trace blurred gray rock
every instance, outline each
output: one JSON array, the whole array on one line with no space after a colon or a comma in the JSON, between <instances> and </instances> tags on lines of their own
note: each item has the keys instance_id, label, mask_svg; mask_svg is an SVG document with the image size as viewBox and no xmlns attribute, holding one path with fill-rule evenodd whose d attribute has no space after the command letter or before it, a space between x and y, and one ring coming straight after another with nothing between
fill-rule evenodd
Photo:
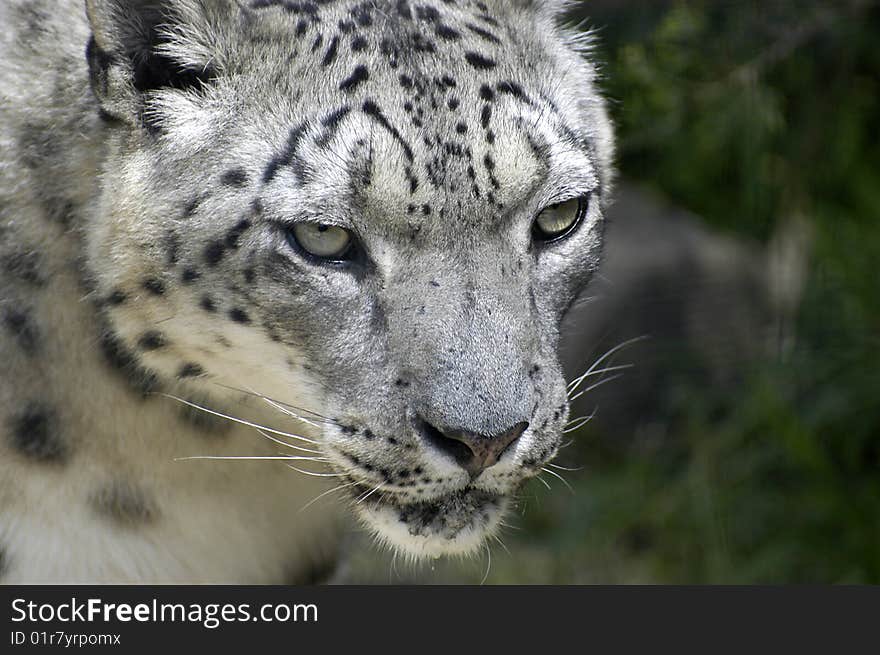
<instances>
[{"instance_id":1,"label":"blurred gray rock","mask_svg":"<svg viewBox=\"0 0 880 655\"><path fill-rule=\"evenodd\" d=\"M608 350L629 339L647 337L621 350L602 365L634 364L622 377L589 393L576 403L573 416L590 414L598 407L594 425L600 433L626 440L647 432L662 438L677 406L692 389L707 389L719 393L731 392L744 378L751 365L762 358L779 356L787 338L787 318L797 305L805 261L806 240L792 228L768 247L740 240L713 231L697 217L669 206L648 192L623 183L609 212L605 260L597 277L564 322L562 358L572 380ZM602 380L599 375L582 386Z\"/></svg>"}]
</instances>

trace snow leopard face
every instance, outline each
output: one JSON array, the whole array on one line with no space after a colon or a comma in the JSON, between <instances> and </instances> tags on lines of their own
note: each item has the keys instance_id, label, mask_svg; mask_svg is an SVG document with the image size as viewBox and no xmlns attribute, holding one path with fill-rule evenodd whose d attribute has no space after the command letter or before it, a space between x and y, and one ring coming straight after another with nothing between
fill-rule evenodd
<instances>
[{"instance_id":1,"label":"snow leopard face","mask_svg":"<svg viewBox=\"0 0 880 655\"><path fill-rule=\"evenodd\" d=\"M556 24L557 3L520 0L320 0L297 2L279 0L134 2L88 0L94 37L88 49L92 83L108 132L108 164L85 255L102 296L109 348L139 384L152 388L185 384L220 402L226 388L245 389L303 408L324 453L363 522L381 538L415 557L472 552L496 529L512 495L555 455L568 414L566 386L557 356L560 320L596 268L611 174L612 139L609 122L582 45Z\"/></svg>"}]
</instances>

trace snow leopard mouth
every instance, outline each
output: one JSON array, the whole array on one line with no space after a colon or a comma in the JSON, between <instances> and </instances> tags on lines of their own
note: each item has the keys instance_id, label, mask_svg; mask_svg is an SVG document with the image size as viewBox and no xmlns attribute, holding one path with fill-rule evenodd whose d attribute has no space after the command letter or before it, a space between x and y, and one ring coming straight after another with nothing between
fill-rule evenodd
<instances>
[{"instance_id":1,"label":"snow leopard mouth","mask_svg":"<svg viewBox=\"0 0 880 655\"><path fill-rule=\"evenodd\" d=\"M373 532L378 540L417 559L438 557L446 555L465 555L477 552L488 538L497 532L509 503L508 496L491 493L468 486L458 491L427 501L407 502L400 498L392 497L369 499L356 505L357 514L364 525Z\"/></svg>"}]
</instances>

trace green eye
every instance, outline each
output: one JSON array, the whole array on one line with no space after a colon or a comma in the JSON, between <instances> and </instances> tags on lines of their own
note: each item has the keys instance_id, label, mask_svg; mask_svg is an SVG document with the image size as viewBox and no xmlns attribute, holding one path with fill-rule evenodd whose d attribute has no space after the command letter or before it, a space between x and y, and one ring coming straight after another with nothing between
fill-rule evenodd
<instances>
[{"instance_id":1,"label":"green eye","mask_svg":"<svg viewBox=\"0 0 880 655\"><path fill-rule=\"evenodd\" d=\"M289 232L289 239L293 240L298 247L316 258L334 261L348 260L353 241L351 233L342 228L324 224L298 223Z\"/></svg>"},{"instance_id":2,"label":"green eye","mask_svg":"<svg viewBox=\"0 0 880 655\"><path fill-rule=\"evenodd\" d=\"M548 206L537 217L533 225L533 235L536 241L547 242L558 240L572 233L586 213L589 206L589 197L583 197L570 200L559 204Z\"/></svg>"}]
</instances>

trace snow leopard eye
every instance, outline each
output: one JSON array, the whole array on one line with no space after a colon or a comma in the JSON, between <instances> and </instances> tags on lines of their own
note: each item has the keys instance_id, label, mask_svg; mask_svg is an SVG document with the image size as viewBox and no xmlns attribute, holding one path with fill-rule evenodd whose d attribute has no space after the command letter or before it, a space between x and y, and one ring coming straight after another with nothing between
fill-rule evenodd
<instances>
[{"instance_id":1,"label":"snow leopard eye","mask_svg":"<svg viewBox=\"0 0 880 655\"><path fill-rule=\"evenodd\" d=\"M547 207L539 213L533 224L533 236L536 241L546 243L561 239L573 233L589 209L589 196L584 196L553 205Z\"/></svg>"},{"instance_id":2,"label":"snow leopard eye","mask_svg":"<svg viewBox=\"0 0 880 655\"><path fill-rule=\"evenodd\" d=\"M353 239L350 232L342 228L326 224L304 223L298 223L288 230L288 239L292 241L295 246L312 256L323 260L338 261L347 260L352 249Z\"/></svg>"}]
</instances>

